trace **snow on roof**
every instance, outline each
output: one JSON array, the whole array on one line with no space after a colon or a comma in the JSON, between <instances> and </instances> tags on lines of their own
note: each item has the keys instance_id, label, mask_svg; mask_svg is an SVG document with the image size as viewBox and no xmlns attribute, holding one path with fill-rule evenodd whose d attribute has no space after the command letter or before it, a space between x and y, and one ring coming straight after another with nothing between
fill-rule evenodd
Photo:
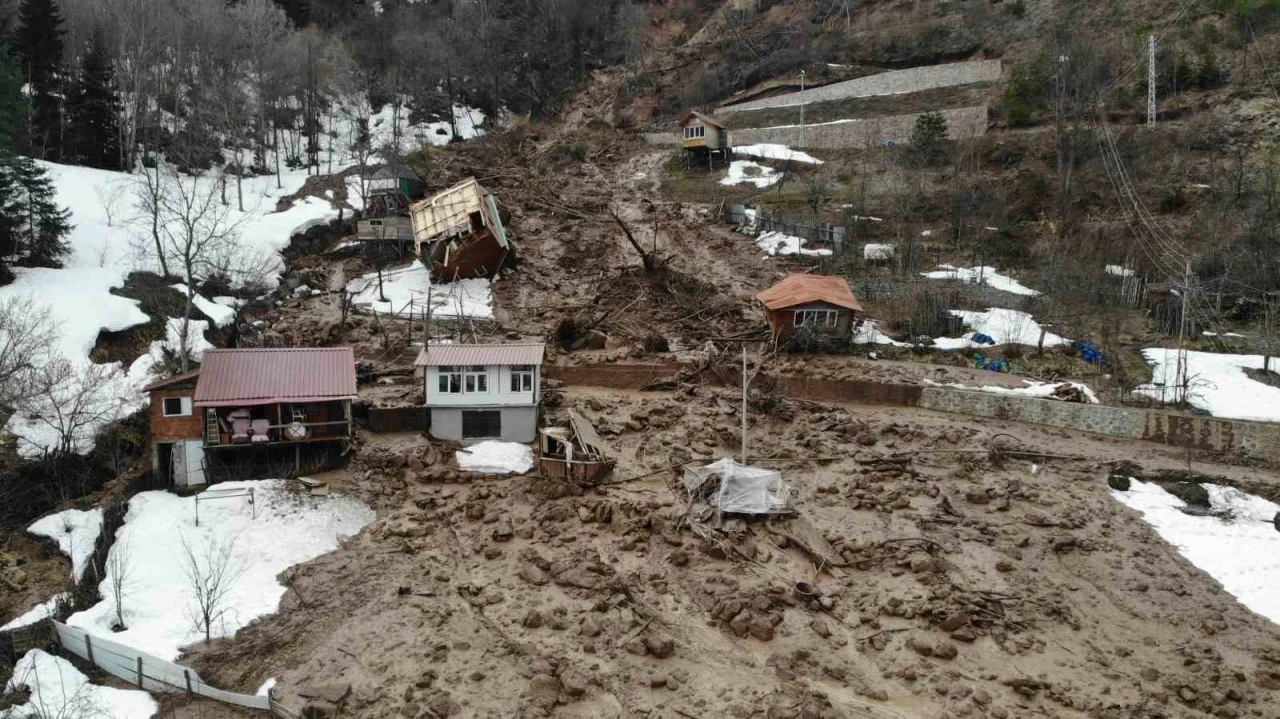
<instances>
[{"instance_id":1,"label":"snow on roof","mask_svg":"<svg viewBox=\"0 0 1280 719\"><path fill-rule=\"evenodd\" d=\"M789 275L780 282L756 295L757 299L770 310L776 310L816 301L824 302L852 310L861 311L862 307L853 295L846 281L840 277L795 273Z\"/></svg>"}]
</instances>

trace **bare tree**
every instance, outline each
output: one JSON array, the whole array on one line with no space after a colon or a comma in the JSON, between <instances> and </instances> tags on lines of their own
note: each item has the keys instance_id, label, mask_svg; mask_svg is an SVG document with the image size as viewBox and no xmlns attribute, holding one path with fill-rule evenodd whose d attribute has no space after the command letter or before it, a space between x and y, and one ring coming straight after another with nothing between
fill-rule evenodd
<instances>
[{"instance_id":1,"label":"bare tree","mask_svg":"<svg viewBox=\"0 0 1280 719\"><path fill-rule=\"evenodd\" d=\"M133 582L132 571L133 569L129 541L121 542L117 541L112 547L106 563L106 573L111 592L111 599L116 615L115 631L124 631L127 627L124 618L124 603L132 588Z\"/></svg>"},{"instance_id":2,"label":"bare tree","mask_svg":"<svg viewBox=\"0 0 1280 719\"><path fill-rule=\"evenodd\" d=\"M69 453L84 447L100 427L121 417L125 410L125 405L114 385L121 379L122 373L117 365L86 363L80 366L62 358L51 359L28 376L34 390L33 394L17 404L17 408L32 426L47 428L56 438L56 445L40 447L46 451Z\"/></svg>"},{"instance_id":3,"label":"bare tree","mask_svg":"<svg viewBox=\"0 0 1280 719\"><path fill-rule=\"evenodd\" d=\"M178 351L181 371L189 370L190 350L189 331L197 280L218 269L214 263L216 257L224 265L237 255L236 249L239 227L245 216L235 217L229 208L219 202L218 182L212 178L182 175L175 165L160 162L157 167L161 184L158 195L158 215L162 255L169 255L180 265L185 280L186 293Z\"/></svg>"},{"instance_id":4,"label":"bare tree","mask_svg":"<svg viewBox=\"0 0 1280 719\"><path fill-rule=\"evenodd\" d=\"M52 319L46 306L36 304L31 297L8 297L0 301L0 405L15 406L40 392L40 386L35 383L39 368L46 366L52 359L59 332L58 325Z\"/></svg>"},{"instance_id":5,"label":"bare tree","mask_svg":"<svg viewBox=\"0 0 1280 719\"><path fill-rule=\"evenodd\" d=\"M103 706L96 694L95 686L81 676L79 682L71 673L79 674L70 663L40 650L32 650L21 658L15 666L8 685L15 690L24 687L29 691L29 699L22 716L39 717L43 719L106 719L112 715L108 708Z\"/></svg>"},{"instance_id":6,"label":"bare tree","mask_svg":"<svg viewBox=\"0 0 1280 719\"><path fill-rule=\"evenodd\" d=\"M194 627L204 632L206 642L212 638L212 627L225 615L229 595L245 570L245 566L234 556L236 537L231 537L223 541L212 540L200 548L193 547L190 541L184 536L180 535L183 571L191 598L190 608Z\"/></svg>"}]
</instances>

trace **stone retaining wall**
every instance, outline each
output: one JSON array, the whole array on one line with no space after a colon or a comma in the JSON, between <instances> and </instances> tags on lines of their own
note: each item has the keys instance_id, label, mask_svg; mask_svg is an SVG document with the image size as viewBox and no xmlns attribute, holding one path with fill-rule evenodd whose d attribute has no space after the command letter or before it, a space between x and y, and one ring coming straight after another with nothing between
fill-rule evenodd
<instances>
[{"instance_id":1,"label":"stone retaining wall","mask_svg":"<svg viewBox=\"0 0 1280 719\"><path fill-rule=\"evenodd\" d=\"M1000 80L1002 69L1000 60L983 60L913 68L887 72L830 84L799 92L720 107L715 111L719 114L727 114L740 111L796 105L808 103L885 95L901 94L982 82L994 82Z\"/></svg>"},{"instance_id":2,"label":"stone retaining wall","mask_svg":"<svg viewBox=\"0 0 1280 719\"><path fill-rule=\"evenodd\" d=\"M856 380L831 380L788 376L772 378L778 391L784 395L813 401L914 407L943 412L1049 426L1217 452L1238 454L1269 463L1280 463L1280 423L1253 422L1183 414L1154 409L1062 402L1055 400L1013 396L942 387L882 383ZM679 368L670 364L606 364L547 368L546 376L568 384L635 390L658 382L678 379Z\"/></svg>"},{"instance_id":3,"label":"stone retaining wall","mask_svg":"<svg viewBox=\"0 0 1280 719\"><path fill-rule=\"evenodd\" d=\"M922 113L909 114L863 119L845 120L804 126L802 134L800 125L792 125L764 128L732 129L730 134L732 145L739 146L761 143L783 144L792 148L817 149L836 149L878 146L888 142L906 145L916 120ZM953 139L965 139L984 136L987 128L987 106L962 107L938 111L947 119L948 138Z\"/></svg>"}]
</instances>

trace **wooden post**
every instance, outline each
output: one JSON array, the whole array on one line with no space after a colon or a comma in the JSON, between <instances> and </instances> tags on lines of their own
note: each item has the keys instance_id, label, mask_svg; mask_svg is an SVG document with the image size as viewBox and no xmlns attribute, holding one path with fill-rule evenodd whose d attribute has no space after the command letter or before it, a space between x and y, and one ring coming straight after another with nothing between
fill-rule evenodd
<instances>
[{"instance_id":1,"label":"wooden post","mask_svg":"<svg viewBox=\"0 0 1280 719\"><path fill-rule=\"evenodd\" d=\"M92 645L91 640L91 636L86 632L85 636L85 640L87 655L88 659L91 664L96 664L94 659Z\"/></svg>"},{"instance_id":2,"label":"wooden post","mask_svg":"<svg viewBox=\"0 0 1280 719\"><path fill-rule=\"evenodd\" d=\"M744 466L747 464L748 450L747 409L748 392L747 383L747 367L746 346L744 341L742 348L742 383L741 430L742 434L741 445L741 462Z\"/></svg>"},{"instance_id":3,"label":"wooden post","mask_svg":"<svg viewBox=\"0 0 1280 719\"><path fill-rule=\"evenodd\" d=\"M186 686L186 690L189 697L192 695L192 683L189 670L185 669L183 671Z\"/></svg>"},{"instance_id":4,"label":"wooden post","mask_svg":"<svg viewBox=\"0 0 1280 719\"><path fill-rule=\"evenodd\" d=\"M136 662L137 686L142 689L143 686L143 661L141 656L138 656Z\"/></svg>"}]
</instances>

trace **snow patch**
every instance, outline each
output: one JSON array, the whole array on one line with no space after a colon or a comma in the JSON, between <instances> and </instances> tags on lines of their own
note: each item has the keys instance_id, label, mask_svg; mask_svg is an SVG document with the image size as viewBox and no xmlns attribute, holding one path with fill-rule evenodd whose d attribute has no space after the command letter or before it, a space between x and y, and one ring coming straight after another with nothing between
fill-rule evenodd
<instances>
[{"instance_id":1,"label":"snow patch","mask_svg":"<svg viewBox=\"0 0 1280 719\"><path fill-rule=\"evenodd\" d=\"M756 239L756 244L770 256L786 256L790 255L813 256L830 256L833 252L829 249L813 249L803 247L808 242L804 239L774 231L759 234Z\"/></svg>"},{"instance_id":2,"label":"snow patch","mask_svg":"<svg viewBox=\"0 0 1280 719\"><path fill-rule=\"evenodd\" d=\"M822 161L802 151L793 150L785 145L779 144L760 143L751 145L735 146L732 150L735 155L742 155L764 159L801 162L811 164L824 164Z\"/></svg>"},{"instance_id":3,"label":"snow patch","mask_svg":"<svg viewBox=\"0 0 1280 719\"><path fill-rule=\"evenodd\" d=\"M757 188L769 187L779 181L781 177L774 169L751 161L735 160L730 163L727 176L719 181L720 185L752 184Z\"/></svg>"},{"instance_id":4,"label":"snow patch","mask_svg":"<svg viewBox=\"0 0 1280 719\"><path fill-rule=\"evenodd\" d=\"M894 258L896 250L895 244L883 244L869 243L864 246L864 260L883 261L890 260Z\"/></svg>"},{"instance_id":5,"label":"snow patch","mask_svg":"<svg viewBox=\"0 0 1280 719\"><path fill-rule=\"evenodd\" d=\"M1091 389L1082 383L1072 382L1044 382L1036 380L1023 379L1025 387L1013 388L998 386L969 386L958 383L939 383L925 378L924 383L930 385L1012 396L1018 396L1040 398L1050 398L1060 385L1068 385L1081 391L1088 403L1098 404L1099 400Z\"/></svg>"},{"instance_id":6,"label":"snow patch","mask_svg":"<svg viewBox=\"0 0 1280 719\"><path fill-rule=\"evenodd\" d=\"M1216 417L1247 420L1280 421L1280 389L1252 379L1243 370L1247 368L1263 369L1263 356L1186 351L1189 404ZM1135 392L1163 401L1173 402L1181 392L1178 388L1178 353L1176 349L1147 348L1142 350L1143 358L1152 365L1153 377L1152 383L1138 387Z\"/></svg>"},{"instance_id":7,"label":"snow patch","mask_svg":"<svg viewBox=\"0 0 1280 719\"><path fill-rule=\"evenodd\" d=\"M235 315L234 305L227 305L204 297L198 293L194 293L192 304L200 311L214 321L217 327L225 327L234 321ZM188 291L187 285L180 283L170 286L175 290L179 292L185 297Z\"/></svg>"},{"instance_id":8,"label":"snow patch","mask_svg":"<svg viewBox=\"0 0 1280 719\"><path fill-rule=\"evenodd\" d=\"M907 343L896 341L880 332L875 322L870 320L864 320L858 327L852 340L853 344L880 344L898 347L906 347L911 346Z\"/></svg>"},{"instance_id":9,"label":"snow patch","mask_svg":"<svg viewBox=\"0 0 1280 719\"><path fill-rule=\"evenodd\" d=\"M15 664L12 675L5 688L5 693L11 693L26 685L31 691L31 701L0 713L1 719L12 719L70 717L110 717L114 719L147 719L157 712L159 706L146 691L117 689L93 684L71 662L38 649L32 649Z\"/></svg>"},{"instance_id":10,"label":"snow patch","mask_svg":"<svg viewBox=\"0 0 1280 719\"><path fill-rule=\"evenodd\" d=\"M972 340L974 335L980 333L991 337L996 345L1015 344L1038 346L1040 341L1042 327L1029 313L1000 308L990 308L983 312L959 310L950 310L951 314L962 318L964 325L974 330L958 338L936 337L933 345L939 349L948 350L987 346L975 344ZM1045 331L1044 338L1044 346L1049 347L1067 344L1071 341L1056 334Z\"/></svg>"},{"instance_id":11,"label":"snow patch","mask_svg":"<svg viewBox=\"0 0 1280 719\"><path fill-rule=\"evenodd\" d=\"M487 440L457 451L456 455L459 466L464 471L495 474L523 474L533 468L533 452L529 446L517 443Z\"/></svg>"},{"instance_id":12,"label":"snow patch","mask_svg":"<svg viewBox=\"0 0 1280 719\"><path fill-rule=\"evenodd\" d=\"M346 290L354 294L353 303L360 308L402 317L422 317L430 296L432 318L471 318L488 319L493 318L491 280L482 278L460 280L449 283L432 283L429 270L419 260L414 260L410 266L382 271L381 294L377 272L367 274L348 283Z\"/></svg>"},{"instance_id":13,"label":"snow patch","mask_svg":"<svg viewBox=\"0 0 1280 719\"><path fill-rule=\"evenodd\" d=\"M72 560L72 579L78 582L88 561L92 556L95 544L102 528L103 514L101 508L95 508L86 511L71 509L49 515L38 520L28 527L28 533L53 539L57 542L59 549Z\"/></svg>"},{"instance_id":14,"label":"snow patch","mask_svg":"<svg viewBox=\"0 0 1280 719\"><path fill-rule=\"evenodd\" d=\"M1280 594L1274 590L1280 583L1280 533L1275 530L1272 521L1280 506L1274 503L1229 487L1204 483L1213 512L1221 516L1193 516L1180 511L1185 503L1158 485L1133 479L1128 491L1111 491L1112 497L1123 504L1138 511L1163 539L1171 544L1186 558L1217 581L1245 607L1280 624Z\"/></svg>"},{"instance_id":15,"label":"snow patch","mask_svg":"<svg viewBox=\"0 0 1280 719\"><path fill-rule=\"evenodd\" d=\"M286 590L276 578L284 569L337 549L340 537L353 535L376 518L373 511L356 499L344 496L311 497L289 492L283 479L254 482L227 482L217 485L218 490L254 489L255 504L250 506L248 496L201 502L196 526L196 496L182 497L162 491L142 492L131 499L124 524L110 553L125 552L129 568L123 601L126 630L112 633L111 626L116 621L110 565L100 588L104 599L92 608L69 617L67 624L171 661L178 657L181 647L203 639L203 631L195 628L191 612L193 603L184 569L184 539L202 561L206 552L231 545L230 565L241 571L226 599L225 611L212 628L213 637L230 636L254 619L274 612Z\"/></svg>"},{"instance_id":16,"label":"snow patch","mask_svg":"<svg viewBox=\"0 0 1280 719\"><path fill-rule=\"evenodd\" d=\"M53 616L60 601L70 600L71 594L68 592L56 594L56 595L23 614L17 617L0 627L0 631L8 631L33 624Z\"/></svg>"},{"instance_id":17,"label":"snow patch","mask_svg":"<svg viewBox=\"0 0 1280 719\"><path fill-rule=\"evenodd\" d=\"M958 280L966 284L985 284L995 289L1019 295L1028 296L1041 295L1039 291L1027 287L1007 276L999 273L996 267L980 266L969 268L961 268L944 264L936 271L920 273L924 278L935 279Z\"/></svg>"},{"instance_id":18,"label":"snow patch","mask_svg":"<svg viewBox=\"0 0 1280 719\"><path fill-rule=\"evenodd\" d=\"M1106 273L1110 275L1122 277L1130 277L1136 274L1135 270L1120 265L1108 264L1105 268Z\"/></svg>"}]
</instances>

